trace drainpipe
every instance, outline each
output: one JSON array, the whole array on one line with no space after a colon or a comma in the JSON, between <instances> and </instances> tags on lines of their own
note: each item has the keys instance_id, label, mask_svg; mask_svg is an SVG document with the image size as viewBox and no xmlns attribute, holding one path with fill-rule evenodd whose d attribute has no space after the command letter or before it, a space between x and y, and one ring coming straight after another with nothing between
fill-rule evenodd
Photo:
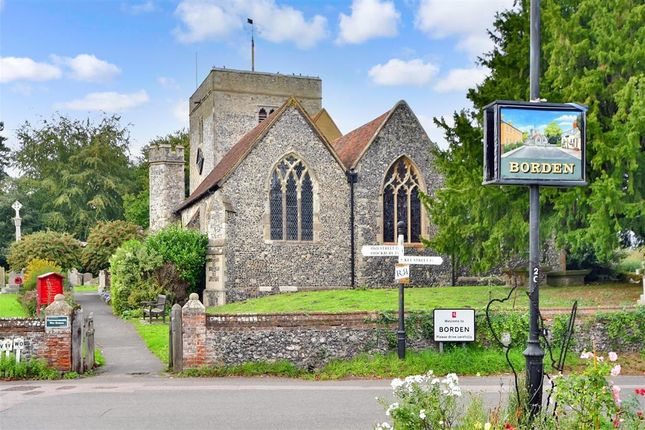
<instances>
[{"instance_id":1,"label":"drainpipe","mask_svg":"<svg viewBox=\"0 0 645 430\"><path fill-rule=\"evenodd\" d=\"M357 174L354 169L350 169L347 173L347 179L350 186L350 255L351 261L350 265L351 269L351 288L355 288L355 220L354 213L355 209L354 194L354 185L357 181Z\"/></svg>"}]
</instances>

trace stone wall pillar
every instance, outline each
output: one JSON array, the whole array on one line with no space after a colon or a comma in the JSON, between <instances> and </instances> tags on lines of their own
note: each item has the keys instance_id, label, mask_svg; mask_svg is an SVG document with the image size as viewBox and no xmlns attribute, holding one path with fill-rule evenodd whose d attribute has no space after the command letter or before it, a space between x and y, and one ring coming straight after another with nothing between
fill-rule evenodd
<instances>
[{"instance_id":1,"label":"stone wall pillar","mask_svg":"<svg viewBox=\"0 0 645 430\"><path fill-rule=\"evenodd\" d=\"M225 264L226 256L223 251L223 246L209 246L208 253L206 259L206 276L205 289L203 295L203 299L205 307L216 306L220 306L226 304L226 296L225 283L226 277Z\"/></svg>"},{"instance_id":2,"label":"stone wall pillar","mask_svg":"<svg viewBox=\"0 0 645 430\"><path fill-rule=\"evenodd\" d=\"M70 371L72 366L72 316L73 310L71 306L65 302L63 294L59 294L55 296L55 301L45 308L45 335L44 350L42 356L47 362L49 366L61 371Z\"/></svg>"},{"instance_id":3,"label":"stone wall pillar","mask_svg":"<svg viewBox=\"0 0 645 430\"><path fill-rule=\"evenodd\" d=\"M182 307L182 325L183 369L200 367L206 364L206 352L205 348L206 336L206 322L205 307L199 300L199 296L195 293L191 293L188 302Z\"/></svg>"},{"instance_id":4,"label":"stone wall pillar","mask_svg":"<svg viewBox=\"0 0 645 430\"><path fill-rule=\"evenodd\" d=\"M165 144L151 146L149 152L149 204L150 232L158 231L178 219L174 211L185 198L184 179L184 148L180 146L173 147Z\"/></svg>"}]
</instances>

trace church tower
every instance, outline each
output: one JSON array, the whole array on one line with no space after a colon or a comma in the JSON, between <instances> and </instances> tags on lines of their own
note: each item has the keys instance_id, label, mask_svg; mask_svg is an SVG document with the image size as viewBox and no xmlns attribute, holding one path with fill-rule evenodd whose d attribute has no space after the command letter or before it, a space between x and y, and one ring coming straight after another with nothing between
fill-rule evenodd
<instances>
[{"instance_id":1,"label":"church tower","mask_svg":"<svg viewBox=\"0 0 645 430\"><path fill-rule=\"evenodd\" d=\"M316 77L277 74L218 68L213 68L207 77L191 97L189 102L190 136L190 190L191 194L217 164L223 156L238 140L292 96L298 100L310 116L314 116L321 110L322 100L322 80Z\"/></svg>"},{"instance_id":2,"label":"church tower","mask_svg":"<svg viewBox=\"0 0 645 430\"><path fill-rule=\"evenodd\" d=\"M174 148L169 144L151 145L149 152L149 207L150 231L154 232L162 229L178 219L174 212L177 207L185 198L184 171L184 148L178 145Z\"/></svg>"}]
</instances>

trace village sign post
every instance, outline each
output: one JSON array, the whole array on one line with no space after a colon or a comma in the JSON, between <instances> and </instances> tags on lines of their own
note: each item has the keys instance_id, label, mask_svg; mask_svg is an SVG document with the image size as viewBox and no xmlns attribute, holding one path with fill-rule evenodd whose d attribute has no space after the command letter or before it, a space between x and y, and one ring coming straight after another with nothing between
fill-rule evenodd
<instances>
[{"instance_id":1,"label":"village sign post","mask_svg":"<svg viewBox=\"0 0 645 430\"><path fill-rule=\"evenodd\" d=\"M497 101L484 107L484 185L528 185L530 193L529 224L529 335L525 352L529 406L532 416L541 409L544 371L543 366L544 352L540 346L539 315L539 185L563 187L582 186L586 185L585 155L586 107L572 103L564 104L544 103L539 97L540 17L540 0L531 0L530 9L530 102Z\"/></svg>"}]
</instances>

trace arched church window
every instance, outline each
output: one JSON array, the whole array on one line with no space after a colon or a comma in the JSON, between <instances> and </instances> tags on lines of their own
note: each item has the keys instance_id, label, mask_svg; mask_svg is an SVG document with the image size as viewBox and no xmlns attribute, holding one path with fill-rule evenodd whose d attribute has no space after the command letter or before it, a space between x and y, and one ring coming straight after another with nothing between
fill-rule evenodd
<instances>
[{"instance_id":1,"label":"arched church window","mask_svg":"<svg viewBox=\"0 0 645 430\"><path fill-rule=\"evenodd\" d=\"M293 155L288 155L277 164L271 175L269 203L270 207L270 240L301 241L313 241L314 189L312 179L308 170L304 163Z\"/></svg>"},{"instance_id":2,"label":"arched church window","mask_svg":"<svg viewBox=\"0 0 645 430\"><path fill-rule=\"evenodd\" d=\"M267 113L265 109L263 108L261 108L259 112L258 117L259 123L260 123L267 118Z\"/></svg>"},{"instance_id":3,"label":"arched church window","mask_svg":"<svg viewBox=\"0 0 645 430\"><path fill-rule=\"evenodd\" d=\"M419 175L412 163L407 157L401 157L393 163L386 175L383 190L383 242L396 242L397 234L397 225L399 221L404 221L406 226L405 237L405 243L420 243L421 227L421 203L419 197L420 184Z\"/></svg>"}]
</instances>

